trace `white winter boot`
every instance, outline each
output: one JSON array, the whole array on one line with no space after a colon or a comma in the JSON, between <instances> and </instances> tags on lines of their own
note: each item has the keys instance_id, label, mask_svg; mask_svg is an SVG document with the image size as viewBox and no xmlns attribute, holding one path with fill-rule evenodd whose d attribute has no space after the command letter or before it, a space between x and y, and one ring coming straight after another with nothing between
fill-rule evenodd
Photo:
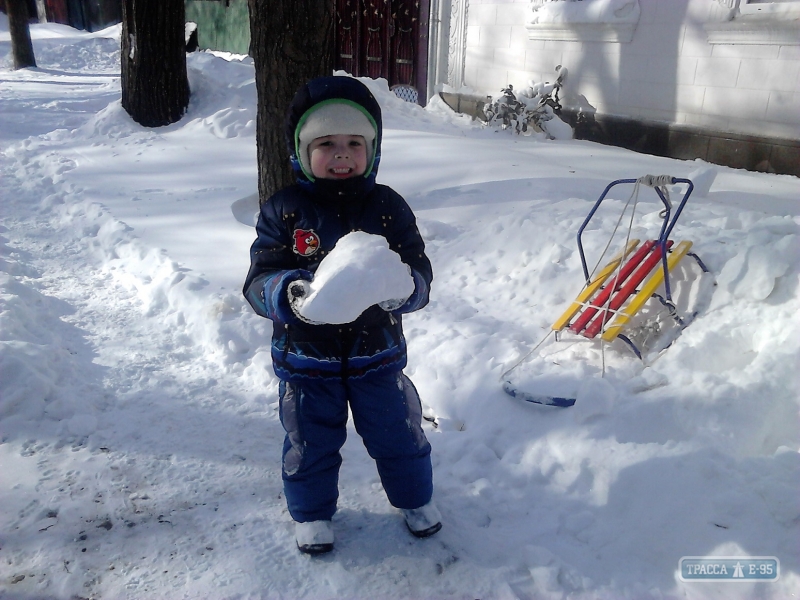
<instances>
[{"instance_id":1,"label":"white winter boot","mask_svg":"<svg viewBox=\"0 0 800 600\"><path fill-rule=\"evenodd\" d=\"M314 555L329 552L333 549L334 535L331 523L328 519L308 522L296 522L295 533L296 541L298 549L304 553Z\"/></svg>"},{"instance_id":2,"label":"white winter boot","mask_svg":"<svg viewBox=\"0 0 800 600\"><path fill-rule=\"evenodd\" d=\"M401 509L406 521L408 528L415 537L424 538L434 535L442 528L441 515L433 500L418 509Z\"/></svg>"}]
</instances>

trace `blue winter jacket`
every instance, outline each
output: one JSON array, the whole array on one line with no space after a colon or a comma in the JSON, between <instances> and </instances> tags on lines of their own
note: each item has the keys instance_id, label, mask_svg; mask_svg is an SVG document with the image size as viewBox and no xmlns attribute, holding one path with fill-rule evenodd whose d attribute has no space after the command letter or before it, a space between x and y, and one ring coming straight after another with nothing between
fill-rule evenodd
<instances>
[{"instance_id":1,"label":"blue winter jacket","mask_svg":"<svg viewBox=\"0 0 800 600\"><path fill-rule=\"evenodd\" d=\"M428 303L432 271L413 213L403 198L389 187L374 183L380 156L381 122L378 104L363 84L349 77L330 77L312 81L298 93L290 109L287 124L287 145L294 151L294 133L298 120L310 106L330 98L345 98L363 105L377 122L378 132L374 145L374 163L365 176L341 181L322 180L310 181L299 168L294 154L291 159L298 176L298 183L278 192L262 205L257 225L257 238L251 248L251 266L244 285L245 297L257 313L273 321L272 356L275 373L283 380L293 381L339 377L364 377L371 373L402 370L406 365L406 345L402 329L402 314L417 310ZM385 236L390 246L410 268L415 284L413 295L397 310L388 312L376 305L370 307L351 323L340 325L313 325L302 321L291 311L287 291L288 284L298 279L311 280L319 264L342 236L354 231Z\"/></svg>"},{"instance_id":2,"label":"blue winter jacket","mask_svg":"<svg viewBox=\"0 0 800 600\"><path fill-rule=\"evenodd\" d=\"M427 304L432 277L431 266L424 252L424 244L418 232L413 214L403 199L389 187L376 184L369 194L357 201L318 201L299 185L280 191L262 206L257 228L257 238L251 249L251 267L245 286L245 296L257 313L273 320L272 356L276 374L284 380L333 377L359 377L378 370L400 370L406 366L406 346L402 331L401 314L416 310ZM385 236L390 246L411 269L416 290L403 306L390 314L374 304L353 322L343 325L310 325L298 319L289 306L287 285L298 278L310 279L321 261L341 237L354 230ZM309 244L318 248L311 256L304 255Z\"/></svg>"}]
</instances>

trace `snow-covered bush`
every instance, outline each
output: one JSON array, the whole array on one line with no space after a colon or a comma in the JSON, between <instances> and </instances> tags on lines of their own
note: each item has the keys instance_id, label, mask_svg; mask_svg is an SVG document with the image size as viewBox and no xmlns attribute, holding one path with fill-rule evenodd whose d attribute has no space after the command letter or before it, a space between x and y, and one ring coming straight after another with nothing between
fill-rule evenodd
<instances>
[{"instance_id":1,"label":"snow-covered bush","mask_svg":"<svg viewBox=\"0 0 800 600\"><path fill-rule=\"evenodd\" d=\"M547 82L537 83L531 80L528 87L519 92L515 91L511 83L502 91L502 95L486 104L484 110L487 126L498 126L504 130L509 129L518 134L527 134L533 132L542 132L550 139L572 139L572 128L559 118L561 107L559 92L568 74L568 70L560 65L554 70L559 74L553 83Z\"/></svg>"}]
</instances>

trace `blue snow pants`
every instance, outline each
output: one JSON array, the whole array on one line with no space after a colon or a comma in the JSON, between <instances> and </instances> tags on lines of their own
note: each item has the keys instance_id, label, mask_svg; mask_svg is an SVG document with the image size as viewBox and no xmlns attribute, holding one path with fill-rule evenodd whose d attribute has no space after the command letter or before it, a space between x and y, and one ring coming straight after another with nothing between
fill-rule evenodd
<instances>
[{"instance_id":1,"label":"blue snow pants","mask_svg":"<svg viewBox=\"0 0 800 600\"><path fill-rule=\"evenodd\" d=\"M418 508L430 502L433 490L430 446L421 427L421 403L412 382L401 372L373 374L361 379L316 380L280 383L280 418L286 433L283 451L283 472L284 490L290 515L297 522L330 520L336 511L338 495L338 473L342 461L340 450L345 442L349 402L355 427L369 454L376 462L378 473L390 503L395 507L409 509Z\"/></svg>"}]
</instances>

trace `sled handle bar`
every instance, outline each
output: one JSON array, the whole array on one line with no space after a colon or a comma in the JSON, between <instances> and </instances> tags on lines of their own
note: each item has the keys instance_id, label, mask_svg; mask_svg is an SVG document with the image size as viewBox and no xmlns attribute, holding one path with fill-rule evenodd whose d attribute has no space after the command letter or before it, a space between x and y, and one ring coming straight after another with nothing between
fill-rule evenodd
<instances>
[{"instance_id":1,"label":"sled handle bar","mask_svg":"<svg viewBox=\"0 0 800 600\"><path fill-rule=\"evenodd\" d=\"M666 297L671 302L671 294L667 262L667 240L683 210L694 188L693 182L688 179L669 176L655 176L649 175L636 179L618 179L608 184L592 208L580 227L577 234L577 242L584 275L587 285L591 282L582 241L582 235L584 230L613 186L624 184L637 184L646 185L653 188L664 206L663 219L660 233L656 241L661 250ZM664 195L661 186L680 183L689 184L673 216L671 203Z\"/></svg>"}]
</instances>

